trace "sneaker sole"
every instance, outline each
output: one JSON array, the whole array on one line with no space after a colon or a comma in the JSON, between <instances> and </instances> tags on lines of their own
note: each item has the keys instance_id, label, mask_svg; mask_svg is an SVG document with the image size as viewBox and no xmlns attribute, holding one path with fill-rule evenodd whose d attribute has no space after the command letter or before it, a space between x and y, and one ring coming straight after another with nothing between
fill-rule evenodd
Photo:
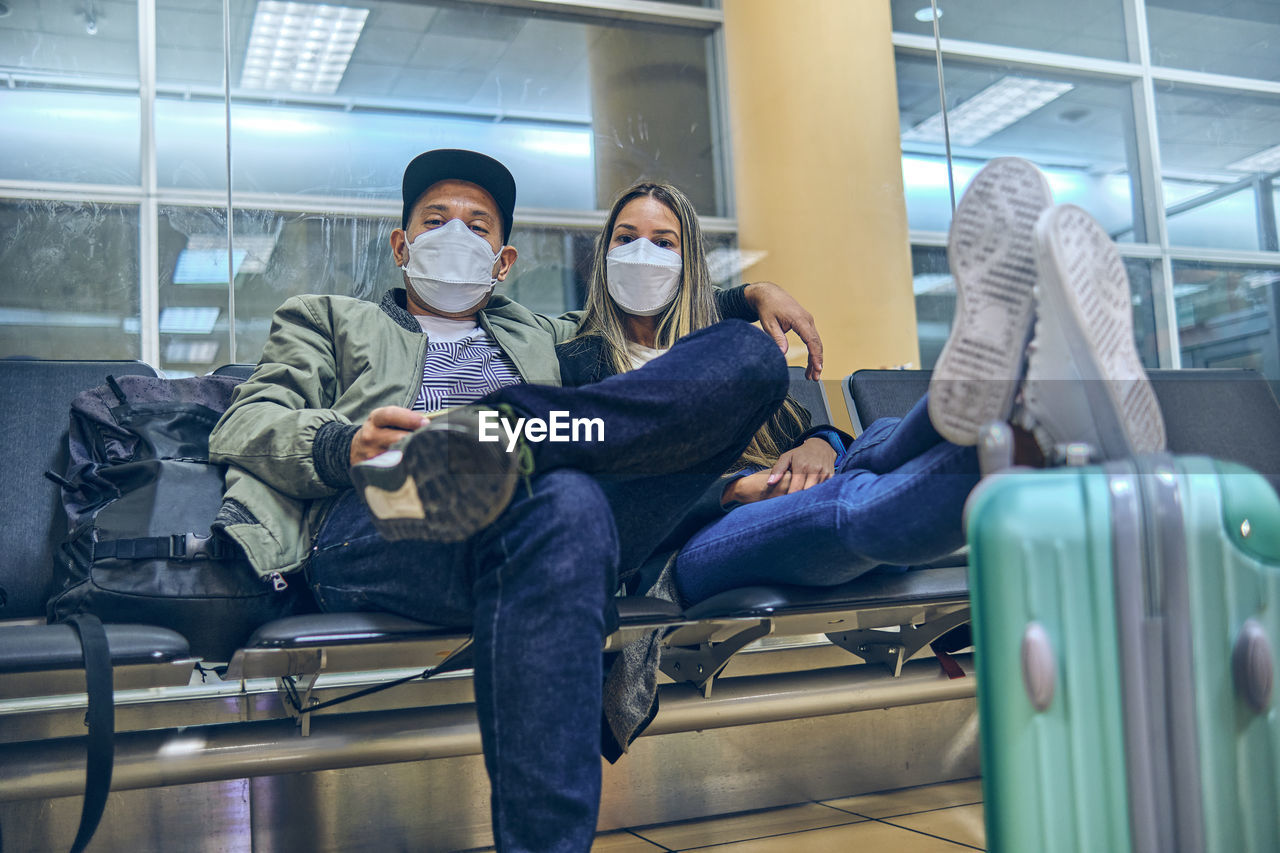
<instances>
[{"instance_id":1,"label":"sneaker sole","mask_svg":"<svg viewBox=\"0 0 1280 853\"><path fill-rule=\"evenodd\" d=\"M956 210L948 239L948 257L958 293L954 325L932 373L928 414L939 433L954 444L975 445L981 427L994 420L1008 420L1025 363L1025 350L1032 328L1035 302L1033 292L1036 278L1034 228L1041 213L1052 204L1051 190L1042 173L1032 163L1016 158L998 158L989 162L975 177Z\"/></svg>"},{"instance_id":2,"label":"sneaker sole","mask_svg":"<svg viewBox=\"0 0 1280 853\"><path fill-rule=\"evenodd\" d=\"M461 542L493 523L509 504L519 478L514 459L496 445L481 445L469 431L437 427L415 431L400 448L402 459L392 469L360 464L352 468L353 484L370 509L376 529L383 538L392 541L410 539L440 542Z\"/></svg>"},{"instance_id":3,"label":"sneaker sole","mask_svg":"<svg viewBox=\"0 0 1280 853\"><path fill-rule=\"evenodd\" d=\"M1061 205L1044 214L1035 229L1043 273L1039 295L1043 309L1059 325L1069 361L1078 379L1063 387L1038 390L1034 393L1072 394L1082 399L1106 459L1164 450L1167 441L1161 411L1134 343L1130 286L1123 262L1109 235L1087 212L1074 205Z\"/></svg>"}]
</instances>

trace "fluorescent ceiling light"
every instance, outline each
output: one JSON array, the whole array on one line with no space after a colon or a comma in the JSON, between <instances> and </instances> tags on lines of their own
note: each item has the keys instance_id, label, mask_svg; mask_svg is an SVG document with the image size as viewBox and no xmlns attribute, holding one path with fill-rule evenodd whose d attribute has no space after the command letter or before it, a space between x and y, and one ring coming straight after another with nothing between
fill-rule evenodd
<instances>
[{"instance_id":1,"label":"fluorescent ceiling light","mask_svg":"<svg viewBox=\"0 0 1280 853\"><path fill-rule=\"evenodd\" d=\"M227 269L227 249L192 249L188 248L181 251L177 260L172 280L175 285L194 284L226 284L228 280ZM235 273L239 274L247 251L238 249L233 251Z\"/></svg>"},{"instance_id":2,"label":"fluorescent ceiling light","mask_svg":"<svg viewBox=\"0 0 1280 853\"><path fill-rule=\"evenodd\" d=\"M1280 170L1280 144L1256 153L1229 165L1227 169L1246 172L1258 172L1265 173Z\"/></svg>"},{"instance_id":3,"label":"fluorescent ceiling light","mask_svg":"<svg viewBox=\"0 0 1280 853\"><path fill-rule=\"evenodd\" d=\"M211 341L174 339L167 343L165 349L165 361L169 363L185 363L212 364L217 357L220 345L219 341Z\"/></svg>"},{"instance_id":4,"label":"fluorescent ceiling light","mask_svg":"<svg viewBox=\"0 0 1280 853\"><path fill-rule=\"evenodd\" d=\"M520 135L519 144L527 150L549 155L582 158L588 158L591 154L591 133L582 131L534 130L524 130Z\"/></svg>"},{"instance_id":5,"label":"fluorescent ceiling light","mask_svg":"<svg viewBox=\"0 0 1280 853\"><path fill-rule=\"evenodd\" d=\"M173 277L173 284L224 284L228 281L226 235L194 233L188 236L187 247L179 254ZM265 273L278 239L277 234L236 234L234 238L233 263L235 276Z\"/></svg>"},{"instance_id":6,"label":"fluorescent ceiling light","mask_svg":"<svg viewBox=\"0 0 1280 853\"><path fill-rule=\"evenodd\" d=\"M1073 84L1025 77L1004 77L949 111L950 136L953 143L962 146L975 145L1039 109L1074 88ZM903 141L938 143L944 140L942 113L937 113L901 135Z\"/></svg>"},{"instance_id":7,"label":"fluorescent ceiling light","mask_svg":"<svg viewBox=\"0 0 1280 853\"><path fill-rule=\"evenodd\" d=\"M241 88L279 90L317 94L333 94L339 86L369 13L368 9L320 4L261 0L257 6L242 70Z\"/></svg>"},{"instance_id":8,"label":"fluorescent ceiling light","mask_svg":"<svg viewBox=\"0 0 1280 853\"><path fill-rule=\"evenodd\" d=\"M220 314L221 309L217 307L168 307L161 311L159 321L159 331L163 334L209 334L213 332L215 324Z\"/></svg>"}]
</instances>

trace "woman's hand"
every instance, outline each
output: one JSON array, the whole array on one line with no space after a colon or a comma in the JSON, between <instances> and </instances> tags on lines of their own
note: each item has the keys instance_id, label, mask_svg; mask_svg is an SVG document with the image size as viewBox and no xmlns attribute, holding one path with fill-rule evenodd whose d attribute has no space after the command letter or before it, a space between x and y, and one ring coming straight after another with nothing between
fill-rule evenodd
<instances>
[{"instance_id":1,"label":"woman's hand","mask_svg":"<svg viewBox=\"0 0 1280 853\"><path fill-rule=\"evenodd\" d=\"M834 474L835 450L823 439L815 437L807 440L799 447L783 454L772 469L751 474L731 481L722 495L722 504L741 503L752 503L809 488L830 478Z\"/></svg>"},{"instance_id":2,"label":"woman's hand","mask_svg":"<svg viewBox=\"0 0 1280 853\"><path fill-rule=\"evenodd\" d=\"M777 492L788 494L804 490L827 480L834 474L836 452L826 440L815 436L808 439L799 447L783 453L770 471L767 480L769 486L777 488L782 486L782 479L790 475L784 491Z\"/></svg>"},{"instance_id":3,"label":"woman's hand","mask_svg":"<svg viewBox=\"0 0 1280 853\"><path fill-rule=\"evenodd\" d=\"M428 423L429 419L420 413L397 406L375 408L352 439L350 453L350 463L353 465L374 457L388 450L393 444L406 436L410 432Z\"/></svg>"},{"instance_id":4,"label":"woman's hand","mask_svg":"<svg viewBox=\"0 0 1280 853\"><path fill-rule=\"evenodd\" d=\"M765 470L732 480L725 489L721 499L722 506L752 503L785 494L792 476L788 471L779 482L771 484L767 481L772 471Z\"/></svg>"}]
</instances>

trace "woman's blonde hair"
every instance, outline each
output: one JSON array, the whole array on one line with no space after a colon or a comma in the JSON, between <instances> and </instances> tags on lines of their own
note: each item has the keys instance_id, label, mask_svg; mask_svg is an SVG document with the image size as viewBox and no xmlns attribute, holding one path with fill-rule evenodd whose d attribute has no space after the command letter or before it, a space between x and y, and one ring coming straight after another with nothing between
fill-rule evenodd
<instances>
[{"instance_id":1,"label":"woman's blonde hair","mask_svg":"<svg viewBox=\"0 0 1280 853\"><path fill-rule=\"evenodd\" d=\"M654 347L665 350L688 333L716 323L721 319L715 299L701 228L694 206L680 190L668 183L640 182L627 189L617 198L595 243L584 316L578 337L597 336L602 339L605 358L616 374L628 371L634 368L628 351L624 314L609 294L607 286L607 256L617 220L623 208L636 198L651 197L666 206L679 221L681 236L682 275L675 299L658 316ZM753 438L735 467L751 465L771 467L784 449L778 437L800 431L803 421L796 405L788 398Z\"/></svg>"}]
</instances>

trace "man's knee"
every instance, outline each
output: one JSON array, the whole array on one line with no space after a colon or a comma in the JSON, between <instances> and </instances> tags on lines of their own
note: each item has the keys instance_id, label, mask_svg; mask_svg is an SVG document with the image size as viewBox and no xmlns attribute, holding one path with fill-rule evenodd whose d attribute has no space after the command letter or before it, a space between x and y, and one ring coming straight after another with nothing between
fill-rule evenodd
<instances>
[{"instance_id":1,"label":"man's knee","mask_svg":"<svg viewBox=\"0 0 1280 853\"><path fill-rule=\"evenodd\" d=\"M598 482L591 476L573 469L555 469L539 477L535 483L545 523L572 536L582 550L584 558L611 558L616 554L617 540L614 519L606 497Z\"/></svg>"},{"instance_id":2,"label":"man's knee","mask_svg":"<svg viewBox=\"0 0 1280 853\"><path fill-rule=\"evenodd\" d=\"M724 390L733 395L738 402L749 400L780 403L788 391L789 379L785 358L772 338L757 327L742 320L727 319L691 333L684 340L697 338L706 343L714 342L714 358L709 359L704 355L703 374L721 383Z\"/></svg>"},{"instance_id":3,"label":"man's knee","mask_svg":"<svg viewBox=\"0 0 1280 853\"><path fill-rule=\"evenodd\" d=\"M780 402L786 395L789 384L789 378L786 361L777 344L770 336L755 326L740 320L729 319L721 322L718 326L723 327L732 361L737 364L743 376L761 384L761 393Z\"/></svg>"}]
</instances>

